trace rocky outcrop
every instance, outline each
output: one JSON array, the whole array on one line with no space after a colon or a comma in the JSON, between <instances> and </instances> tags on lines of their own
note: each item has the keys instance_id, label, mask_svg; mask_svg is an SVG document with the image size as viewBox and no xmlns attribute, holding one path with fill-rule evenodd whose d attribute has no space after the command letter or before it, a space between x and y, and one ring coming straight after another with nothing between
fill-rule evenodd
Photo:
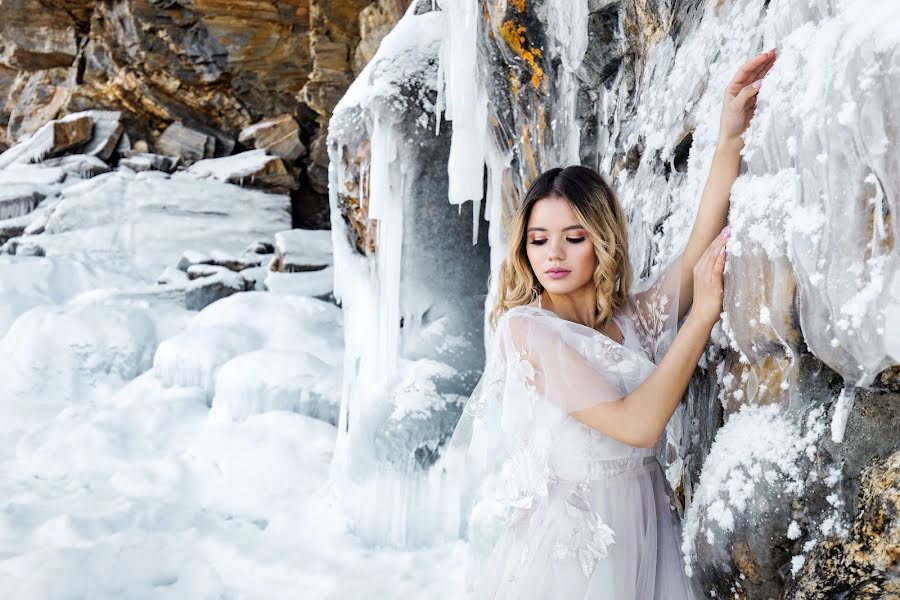
<instances>
[{"instance_id":1,"label":"rocky outcrop","mask_svg":"<svg viewBox=\"0 0 900 600\"><path fill-rule=\"evenodd\" d=\"M879 599L900 597L900 482L900 453L895 453L886 459L875 461L863 471L855 518L846 537L830 536L816 545L809 555L796 562L800 567L784 596L786 600L806 600L843 597L859 599Z\"/></svg>"},{"instance_id":2,"label":"rocky outcrop","mask_svg":"<svg viewBox=\"0 0 900 600\"><path fill-rule=\"evenodd\" d=\"M127 137L140 151L179 157L185 167L198 160L226 156L237 150L262 146L257 142L237 142L241 131L257 122L286 116L297 123L296 140L272 153L287 161L296 183L292 188L295 225L328 227L326 128L332 108L406 6L409 0L355 0L349 3L326 0L294 0L227 2L132 0L113 2L102 0L12 0L0 6L0 151L33 133L50 120L86 109L119 110Z\"/></svg>"}]
</instances>

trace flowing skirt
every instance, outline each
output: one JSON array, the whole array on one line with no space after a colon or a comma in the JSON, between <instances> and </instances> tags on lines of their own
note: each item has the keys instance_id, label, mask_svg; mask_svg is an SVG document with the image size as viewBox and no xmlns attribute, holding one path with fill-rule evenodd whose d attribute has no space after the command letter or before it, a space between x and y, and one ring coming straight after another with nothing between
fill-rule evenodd
<instances>
[{"instance_id":1,"label":"flowing skirt","mask_svg":"<svg viewBox=\"0 0 900 600\"><path fill-rule=\"evenodd\" d=\"M684 574L673 513L666 492L664 474L658 462L654 460L602 479L591 479L584 483L560 479L552 486L546 499L532 508L513 515L481 569L473 591L473 600L581 599L600 600L692 600L699 596L692 591L691 582Z\"/></svg>"}]
</instances>

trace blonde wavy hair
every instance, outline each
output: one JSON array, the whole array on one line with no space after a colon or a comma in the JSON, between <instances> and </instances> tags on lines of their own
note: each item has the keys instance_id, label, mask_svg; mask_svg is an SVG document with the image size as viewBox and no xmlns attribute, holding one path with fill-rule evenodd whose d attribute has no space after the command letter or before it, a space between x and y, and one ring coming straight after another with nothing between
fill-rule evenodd
<instances>
[{"instance_id":1,"label":"blonde wavy hair","mask_svg":"<svg viewBox=\"0 0 900 600\"><path fill-rule=\"evenodd\" d=\"M603 329L616 310L623 307L631 285L631 268L628 256L627 226L623 211L614 191L598 173L587 167L574 165L569 167L551 169L538 176L529 188L522 203L509 224L507 235L509 242L507 255L492 278L497 277L497 297L489 315L490 329L495 330L500 317L511 308L528 304L536 299L543 290L527 258L526 247L527 240L526 229L531 212L536 202L544 198L556 196L568 201L582 226L586 229L591 240L598 260L593 275L596 298L595 329Z\"/></svg>"}]
</instances>

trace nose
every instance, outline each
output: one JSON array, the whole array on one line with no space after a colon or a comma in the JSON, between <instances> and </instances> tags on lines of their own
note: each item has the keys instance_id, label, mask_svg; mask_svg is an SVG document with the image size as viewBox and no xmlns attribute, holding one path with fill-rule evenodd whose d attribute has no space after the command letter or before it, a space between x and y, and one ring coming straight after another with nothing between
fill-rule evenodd
<instances>
[{"instance_id":1,"label":"nose","mask_svg":"<svg viewBox=\"0 0 900 600\"><path fill-rule=\"evenodd\" d=\"M549 247L548 252L548 260L564 260L565 254L563 248L563 244L561 240L552 240L548 242Z\"/></svg>"}]
</instances>

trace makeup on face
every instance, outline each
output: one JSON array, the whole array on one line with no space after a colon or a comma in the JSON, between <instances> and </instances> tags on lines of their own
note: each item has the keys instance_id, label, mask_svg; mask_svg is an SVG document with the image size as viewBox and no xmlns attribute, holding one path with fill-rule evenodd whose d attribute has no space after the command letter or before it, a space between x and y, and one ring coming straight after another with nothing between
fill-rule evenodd
<instances>
[{"instance_id":1,"label":"makeup on face","mask_svg":"<svg viewBox=\"0 0 900 600\"><path fill-rule=\"evenodd\" d=\"M536 202L532 210L526 230L527 254L533 270L541 284L556 293L564 294L575 290L592 280L596 257L592 244L584 227L579 225L575 213L565 199L552 197L542 199Z\"/></svg>"}]
</instances>

